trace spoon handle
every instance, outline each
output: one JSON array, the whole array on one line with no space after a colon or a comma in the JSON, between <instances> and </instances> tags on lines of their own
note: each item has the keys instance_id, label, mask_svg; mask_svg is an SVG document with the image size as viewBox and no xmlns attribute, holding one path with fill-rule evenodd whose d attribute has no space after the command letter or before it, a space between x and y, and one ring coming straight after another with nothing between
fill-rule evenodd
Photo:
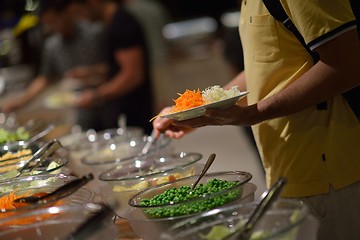
<instances>
[{"instance_id":1,"label":"spoon handle","mask_svg":"<svg viewBox=\"0 0 360 240\"><path fill-rule=\"evenodd\" d=\"M191 189L193 190L210 167L215 159L216 155L215 153L212 153L209 157L203 169L202 170L202 171L197 179L194 183Z\"/></svg>"},{"instance_id":2,"label":"spoon handle","mask_svg":"<svg viewBox=\"0 0 360 240\"><path fill-rule=\"evenodd\" d=\"M151 146L155 141L155 130L152 130L151 135L149 136L147 141L141 152L141 155L146 155L148 152Z\"/></svg>"},{"instance_id":3,"label":"spoon handle","mask_svg":"<svg viewBox=\"0 0 360 240\"><path fill-rule=\"evenodd\" d=\"M58 188L54 191L50 193L39 198L39 201L43 201L47 199L53 199L51 200L57 199L55 200L60 199L69 195L73 193L83 186L95 177L92 175L94 174L90 173L86 175L85 175L82 177L62 186Z\"/></svg>"},{"instance_id":4,"label":"spoon handle","mask_svg":"<svg viewBox=\"0 0 360 240\"><path fill-rule=\"evenodd\" d=\"M88 239L100 230L105 227L108 227L108 223L109 225L111 219L114 214L113 210L109 207L103 204L101 204L101 209L77 228L77 229L64 239L65 240L84 240Z\"/></svg>"},{"instance_id":5,"label":"spoon handle","mask_svg":"<svg viewBox=\"0 0 360 240\"><path fill-rule=\"evenodd\" d=\"M52 201L61 199L73 193L88 182L93 179L93 173L92 175L91 173L86 175L81 178L74 180L58 188L52 192L48 194L44 195L40 197L32 196L19 198L14 200L15 203L40 203L38 202L44 203L48 202L50 200Z\"/></svg>"}]
</instances>

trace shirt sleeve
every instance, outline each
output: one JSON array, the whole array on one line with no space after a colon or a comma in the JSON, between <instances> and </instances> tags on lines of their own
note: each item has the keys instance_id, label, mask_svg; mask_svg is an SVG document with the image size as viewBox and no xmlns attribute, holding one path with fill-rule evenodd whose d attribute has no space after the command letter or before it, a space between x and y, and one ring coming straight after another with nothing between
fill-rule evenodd
<instances>
[{"instance_id":1,"label":"shirt sleeve","mask_svg":"<svg viewBox=\"0 0 360 240\"><path fill-rule=\"evenodd\" d=\"M58 73L57 74L57 69L54 62L53 55L54 53L51 48L51 42L46 42L44 46L44 47L41 59L41 65L39 75L41 75L51 80L57 77Z\"/></svg>"},{"instance_id":2,"label":"shirt sleeve","mask_svg":"<svg viewBox=\"0 0 360 240\"><path fill-rule=\"evenodd\" d=\"M122 49L129 48L135 46L142 45L143 41L144 41L142 29L140 25L136 19L128 12L124 10L122 10L115 15L112 26L110 36L111 36L111 40L115 49Z\"/></svg>"},{"instance_id":3,"label":"shirt sleeve","mask_svg":"<svg viewBox=\"0 0 360 240\"><path fill-rule=\"evenodd\" d=\"M305 42L312 50L324 43L329 41L347 31L356 28L356 22L350 4L350 0L304 0L300 1L296 0L280 0L284 8L287 13L304 38Z\"/></svg>"}]
</instances>

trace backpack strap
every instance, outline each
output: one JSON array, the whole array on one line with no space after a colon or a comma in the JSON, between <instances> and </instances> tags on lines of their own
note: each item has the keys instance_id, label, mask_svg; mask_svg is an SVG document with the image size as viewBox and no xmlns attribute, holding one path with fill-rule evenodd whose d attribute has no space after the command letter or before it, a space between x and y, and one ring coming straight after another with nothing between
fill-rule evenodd
<instances>
[{"instance_id":1,"label":"backpack strap","mask_svg":"<svg viewBox=\"0 0 360 240\"><path fill-rule=\"evenodd\" d=\"M299 41L307 51L312 57L314 62L314 64L319 61L320 58L317 52L312 51L305 42L305 41L303 37L291 20L285 11L282 5L279 0L263 0L263 2L270 14L278 21L282 22L283 25L291 32L292 32ZM327 108L327 102L325 101L317 104L317 109L320 110L326 110Z\"/></svg>"},{"instance_id":2,"label":"backpack strap","mask_svg":"<svg viewBox=\"0 0 360 240\"><path fill-rule=\"evenodd\" d=\"M360 1L358 0L350 0L350 2L352 9L354 15L356 19L357 29L359 37L360 40Z\"/></svg>"},{"instance_id":3,"label":"backpack strap","mask_svg":"<svg viewBox=\"0 0 360 240\"><path fill-rule=\"evenodd\" d=\"M283 25L291 32L292 32L299 41L312 57L315 63L319 61L319 54L311 50L305 42L304 38L303 37L291 20L285 11L282 5L279 0L263 0L263 2L267 9L274 18L278 21L282 22Z\"/></svg>"}]
</instances>

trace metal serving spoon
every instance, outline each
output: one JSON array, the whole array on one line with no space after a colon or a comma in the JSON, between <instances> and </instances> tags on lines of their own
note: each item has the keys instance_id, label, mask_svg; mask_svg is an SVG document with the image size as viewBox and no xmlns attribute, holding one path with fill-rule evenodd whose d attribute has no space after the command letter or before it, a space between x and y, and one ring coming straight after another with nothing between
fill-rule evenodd
<instances>
[{"instance_id":1,"label":"metal serving spoon","mask_svg":"<svg viewBox=\"0 0 360 240\"><path fill-rule=\"evenodd\" d=\"M207 171L210 167L215 159L216 155L215 153L212 153L209 157L203 169L202 170L202 171L192 186L191 191L194 189L201 179L206 173Z\"/></svg>"},{"instance_id":2,"label":"metal serving spoon","mask_svg":"<svg viewBox=\"0 0 360 240\"><path fill-rule=\"evenodd\" d=\"M284 177L280 177L270 189L266 191L262 194L260 202L252 212L244 225L238 228L233 232L223 238L222 240L228 240L232 239L247 240L250 238L252 231L261 218L274 201L277 199L282 189L286 183L286 179Z\"/></svg>"},{"instance_id":3,"label":"metal serving spoon","mask_svg":"<svg viewBox=\"0 0 360 240\"><path fill-rule=\"evenodd\" d=\"M61 199L75 192L80 188L90 181L94 178L93 174L89 174L85 175L81 178L72 181L58 188L52 192L42 196L34 196L22 197L14 200L14 203L46 203L50 201L53 201Z\"/></svg>"}]
</instances>

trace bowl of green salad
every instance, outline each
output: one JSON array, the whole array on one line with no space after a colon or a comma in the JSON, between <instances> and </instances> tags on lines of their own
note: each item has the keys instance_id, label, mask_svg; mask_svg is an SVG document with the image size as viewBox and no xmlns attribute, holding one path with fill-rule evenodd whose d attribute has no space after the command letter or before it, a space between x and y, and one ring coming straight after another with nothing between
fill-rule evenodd
<instances>
[{"instance_id":1,"label":"bowl of green salad","mask_svg":"<svg viewBox=\"0 0 360 240\"><path fill-rule=\"evenodd\" d=\"M167 240L171 239L184 240L221 240L229 237L229 240L237 239L235 235L232 239L229 235L237 229L241 229L252 211L258 203L253 201L252 203L243 204L217 208L207 212L186 219L175 224L165 231L161 235L158 239ZM300 201L291 199L277 199L262 217L253 230L250 235L250 240L299 240L297 239L315 240L316 236L317 224L314 218L310 214L308 209L304 203Z\"/></svg>"},{"instance_id":2,"label":"bowl of green salad","mask_svg":"<svg viewBox=\"0 0 360 240\"><path fill-rule=\"evenodd\" d=\"M135 233L144 239L158 239L161 233L176 223L189 217L206 212L221 206L228 206L241 203L250 202L254 200L255 185L249 182L252 177L251 173L239 171L233 171L229 172L215 172L205 174L196 187L191 189L192 185L198 177L198 175L191 176L167 183L162 184L143 190L132 197L129 202L130 207L123 217L128 220Z\"/></svg>"}]
</instances>

